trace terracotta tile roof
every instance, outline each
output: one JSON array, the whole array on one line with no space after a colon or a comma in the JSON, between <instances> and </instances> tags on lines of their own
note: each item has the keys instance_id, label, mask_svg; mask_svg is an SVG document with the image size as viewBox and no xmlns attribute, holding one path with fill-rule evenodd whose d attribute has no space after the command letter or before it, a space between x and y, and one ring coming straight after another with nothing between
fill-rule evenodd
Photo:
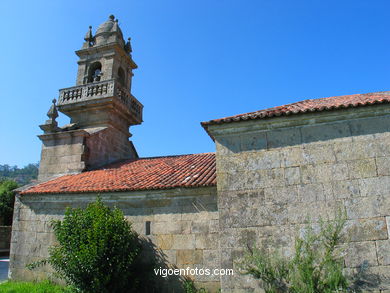
<instances>
[{"instance_id":1,"label":"terracotta tile roof","mask_svg":"<svg viewBox=\"0 0 390 293\"><path fill-rule=\"evenodd\" d=\"M126 191L139 190L162 189L166 189L178 187L193 187L212 186L216 185L215 153L205 153L203 154L197 154L147 158L143 158L136 160L129 160L109 165L101 169L81 173L73 175L66 175L37 185L21 192L21 194L45 194L99 192Z\"/></svg>"},{"instance_id":2,"label":"terracotta tile roof","mask_svg":"<svg viewBox=\"0 0 390 293\"><path fill-rule=\"evenodd\" d=\"M359 94L340 96L315 99L309 99L289 104L248 113L241 114L223 118L202 122L201 125L207 130L207 125L212 125L232 122L250 120L269 118L279 116L284 116L303 113L336 110L346 108L358 107L376 104L386 103L390 103L390 91L385 92L379 92L364 94Z\"/></svg>"}]
</instances>

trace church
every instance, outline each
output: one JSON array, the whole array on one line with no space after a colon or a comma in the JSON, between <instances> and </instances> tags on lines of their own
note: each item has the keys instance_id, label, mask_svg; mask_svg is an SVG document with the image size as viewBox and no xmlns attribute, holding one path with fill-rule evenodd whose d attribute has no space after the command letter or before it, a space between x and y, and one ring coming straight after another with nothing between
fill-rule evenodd
<instances>
[{"instance_id":1,"label":"church","mask_svg":"<svg viewBox=\"0 0 390 293\"><path fill-rule=\"evenodd\" d=\"M345 234L347 245L345 259L346 270L353 272L364 266L365 281L361 285L363 290L390 293L390 92L379 92L306 100L290 104L200 123L216 147L216 152L158 157L140 158L131 140L131 126L143 123L143 105L131 92L133 71L138 67L133 59L130 38L126 41L116 19L112 15L93 32L91 26L85 36L82 48L75 52L79 58L76 86L59 90L58 100L53 100L45 121L40 127L44 133L39 135L42 145L38 184L21 189L16 197L12 233L9 277L14 280L30 280L45 279L52 271L48 266L32 271L26 268L27 264L48 256L48 248L56 241L49 222L53 219L62 219L66 207L84 207L99 195L106 204L120 208L139 234L153 243L163 254L168 265L179 268L233 269L234 275L191 275L197 285L213 292L221 288L223 292L260 292L258 281L248 276L240 275L235 263L251 244L255 244L259 247L279 247L288 255L292 251L295 238L310 220L315 224L320 219L332 219L338 210L343 209L347 216ZM58 111L70 117L70 123L61 127L57 124Z\"/></svg>"}]
</instances>

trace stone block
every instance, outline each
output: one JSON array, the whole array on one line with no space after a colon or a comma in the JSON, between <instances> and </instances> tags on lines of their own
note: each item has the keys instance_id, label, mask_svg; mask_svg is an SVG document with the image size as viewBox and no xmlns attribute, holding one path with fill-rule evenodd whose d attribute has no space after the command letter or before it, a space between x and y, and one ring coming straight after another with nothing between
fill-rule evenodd
<instances>
[{"instance_id":1,"label":"stone block","mask_svg":"<svg viewBox=\"0 0 390 293\"><path fill-rule=\"evenodd\" d=\"M209 229L210 233L219 233L219 220L210 220L209 223Z\"/></svg>"},{"instance_id":2,"label":"stone block","mask_svg":"<svg viewBox=\"0 0 390 293\"><path fill-rule=\"evenodd\" d=\"M324 182L326 183L322 183L324 195L325 200L332 200L336 199L334 197L333 191L332 182Z\"/></svg>"},{"instance_id":3,"label":"stone block","mask_svg":"<svg viewBox=\"0 0 390 293\"><path fill-rule=\"evenodd\" d=\"M300 201L308 203L311 202L321 201L325 200L325 198L322 184L305 184L307 185L302 185L298 186L298 196L300 200Z\"/></svg>"},{"instance_id":4,"label":"stone block","mask_svg":"<svg viewBox=\"0 0 390 293\"><path fill-rule=\"evenodd\" d=\"M267 148L267 141L265 132L256 132L254 133L248 133L240 135L240 151L255 151L265 149ZM233 149L236 150L237 147L234 141L233 146L231 151L234 152Z\"/></svg>"},{"instance_id":5,"label":"stone block","mask_svg":"<svg viewBox=\"0 0 390 293\"><path fill-rule=\"evenodd\" d=\"M336 215L338 210L343 207L343 203L340 201L316 201L312 202L307 202L297 203L291 204L287 206L287 213L288 223L293 224L300 224L307 223L309 220L314 222L320 219L327 220L333 220Z\"/></svg>"},{"instance_id":6,"label":"stone block","mask_svg":"<svg viewBox=\"0 0 390 293\"><path fill-rule=\"evenodd\" d=\"M377 159L376 157L376 163L379 177L380 176L390 176L390 157L378 157Z\"/></svg>"},{"instance_id":7,"label":"stone block","mask_svg":"<svg viewBox=\"0 0 390 293\"><path fill-rule=\"evenodd\" d=\"M198 249L217 249L219 246L219 239L218 234L196 234L195 237L195 247Z\"/></svg>"},{"instance_id":8,"label":"stone block","mask_svg":"<svg viewBox=\"0 0 390 293\"><path fill-rule=\"evenodd\" d=\"M388 116L382 116L378 117L370 117L347 121L350 126L351 131L352 135L357 136L379 133L388 132L389 130L389 125L390 121Z\"/></svg>"},{"instance_id":9,"label":"stone block","mask_svg":"<svg viewBox=\"0 0 390 293\"><path fill-rule=\"evenodd\" d=\"M169 264L175 264L177 263L176 254L176 250L162 250L162 253L164 257Z\"/></svg>"},{"instance_id":10,"label":"stone block","mask_svg":"<svg viewBox=\"0 0 390 293\"><path fill-rule=\"evenodd\" d=\"M329 181L331 174L331 170L328 165L320 164L322 165L315 165L311 164L309 165L304 165L300 167L301 173L301 179L303 184L320 183L325 181ZM318 173L321 172L321 174Z\"/></svg>"},{"instance_id":11,"label":"stone block","mask_svg":"<svg viewBox=\"0 0 390 293\"><path fill-rule=\"evenodd\" d=\"M277 168L275 169L267 170L265 174L265 180L263 184L266 185L263 187L270 187L285 186L285 178L284 169L282 168Z\"/></svg>"},{"instance_id":12,"label":"stone block","mask_svg":"<svg viewBox=\"0 0 390 293\"><path fill-rule=\"evenodd\" d=\"M222 155L225 155L237 153L241 151L241 140L239 136L226 136L224 137L220 137L216 140L216 144L217 152Z\"/></svg>"},{"instance_id":13,"label":"stone block","mask_svg":"<svg viewBox=\"0 0 390 293\"><path fill-rule=\"evenodd\" d=\"M364 197L348 199L345 200L345 205L348 219L355 219L364 218L379 217L382 215L384 198L381 196L372 196L368 197Z\"/></svg>"},{"instance_id":14,"label":"stone block","mask_svg":"<svg viewBox=\"0 0 390 293\"><path fill-rule=\"evenodd\" d=\"M198 285L195 283L199 288L203 288L207 291L205 292L219 292L220 286L219 277L216 279L219 281L214 281L202 282Z\"/></svg>"},{"instance_id":15,"label":"stone block","mask_svg":"<svg viewBox=\"0 0 390 293\"><path fill-rule=\"evenodd\" d=\"M246 227L265 226L273 224L283 224L287 222L287 215L285 211L286 206L283 204L279 204L265 203L267 204L260 205L256 207L245 207L241 205L236 206L232 205L229 209L220 209L220 222L221 228L234 227Z\"/></svg>"},{"instance_id":16,"label":"stone block","mask_svg":"<svg viewBox=\"0 0 390 293\"><path fill-rule=\"evenodd\" d=\"M260 237L258 237L256 228L229 228L231 229L226 229L220 232L220 248L244 248L256 246L260 245Z\"/></svg>"},{"instance_id":17,"label":"stone block","mask_svg":"<svg viewBox=\"0 0 390 293\"><path fill-rule=\"evenodd\" d=\"M230 170L247 170L248 168L248 164L247 166L248 161L245 157L252 153L247 153L249 154L231 155L217 156L216 165L216 169L220 172L224 172Z\"/></svg>"},{"instance_id":18,"label":"stone block","mask_svg":"<svg viewBox=\"0 0 390 293\"><path fill-rule=\"evenodd\" d=\"M182 235L171 235L173 240L173 243L171 247L173 249L193 249L198 248L195 244L195 235L193 234L184 234Z\"/></svg>"},{"instance_id":19,"label":"stone block","mask_svg":"<svg viewBox=\"0 0 390 293\"><path fill-rule=\"evenodd\" d=\"M377 152L377 157L389 157L390 155L390 140L389 133L382 133L380 134L376 134L374 139L373 139L376 146Z\"/></svg>"},{"instance_id":20,"label":"stone block","mask_svg":"<svg viewBox=\"0 0 390 293\"><path fill-rule=\"evenodd\" d=\"M301 183L301 179L300 168L298 167L289 167L284 170L285 172L286 185L294 185L299 184Z\"/></svg>"},{"instance_id":21,"label":"stone block","mask_svg":"<svg viewBox=\"0 0 390 293\"><path fill-rule=\"evenodd\" d=\"M373 157L372 159L368 159L360 160L349 161L348 164L349 174L351 179L363 178L374 177L377 175L376 171L376 167L375 160Z\"/></svg>"},{"instance_id":22,"label":"stone block","mask_svg":"<svg viewBox=\"0 0 390 293\"><path fill-rule=\"evenodd\" d=\"M333 195L335 199L353 198L361 196L360 195L359 181L357 180L347 180L345 181L335 181L331 183L331 187L333 191Z\"/></svg>"},{"instance_id":23,"label":"stone block","mask_svg":"<svg viewBox=\"0 0 390 293\"><path fill-rule=\"evenodd\" d=\"M221 231L220 232L220 245L221 249L232 248L237 247L238 245L238 236L239 230L240 229L227 227Z\"/></svg>"},{"instance_id":24,"label":"stone block","mask_svg":"<svg viewBox=\"0 0 390 293\"><path fill-rule=\"evenodd\" d=\"M346 221L345 227L343 232L344 236L343 237L343 241L350 241L354 242L384 239L388 239L387 227L386 222L384 217L378 217L380 218L360 219L350 220Z\"/></svg>"},{"instance_id":25,"label":"stone block","mask_svg":"<svg viewBox=\"0 0 390 293\"><path fill-rule=\"evenodd\" d=\"M171 222L169 221L166 221L162 222L153 222L153 229L152 233L155 234L178 234L182 233L182 225L181 221L175 221Z\"/></svg>"},{"instance_id":26,"label":"stone block","mask_svg":"<svg viewBox=\"0 0 390 293\"><path fill-rule=\"evenodd\" d=\"M276 204L274 205L290 203L300 201L298 190L301 187L298 185L294 186L280 187L273 187L265 188L264 191L265 200L260 200L256 201L254 200L250 200L250 203L247 204L247 206L251 206L253 208L259 207L261 205L265 203L263 202L269 203Z\"/></svg>"},{"instance_id":27,"label":"stone block","mask_svg":"<svg viewBox=\"0 0 390 293\"><path fill-rule=\"evenodd\" d=\"M205 221L193 221L191 227L191 232L196 234L199 233L208 233L209 231L209 222L204 220Z\"/></svg>"},{"instance_id":28,"label":"stone block","mask_svg":"<svg viewBox=\"0 0 390 293\"><path fill-rule=\"evenodd\" d=\"M281 153L283 157L282 160L282 166L287 167L297 166L301 166L304 162L303 149L302 147L293 147L291 148L285 148L281 150Z\"/></svg>"},{"instance_id":29,"label":"stone block","mask_svg":"<svg viewBox=\"0 0 390 293\"><path fill-rule=\"evenodd\" d=\"M317 183L317 177L315 165L304 165L300 167L302 179L302 183L304 184Z\"/></svg>"},{"instance_id":30,"label":"stone block","mask_svg":"<svg viewBox=\"0 0 390 293\"><path fill-rule=\"evenodd\" d=\"M304 163L307 164L315 164L328 163L332 163L336 161L336 159L332 146L328 144L323 144L319 145L310 145L304 146L303 151L303 155Z\"/></svg>"},{"instance_id":31,"label":"stone block","mask_svg":"<svg viewBox=\"0 0 390 293\"><path fill-rule=\"evenodd\" d=\"M224 172L217 173L217 181L221 183L217 186L218 191L240 190L241 190L245 189L244 184L245 186L245 180L247 180L246 175L247 177L246 172L242 171L236 171L234 170L228 173L222 173ZM256 177L258 178L252 178L252 183L255 179L257 181L261 178ZM257 173L251 172L255 175Z\"/></svg>"},{"instance_id":32,"label":"stone block","mask_svg":"<svg viewBox=\"0 0 390 293\"><path fill-rule=\"evenodd\" d=\"M158 235L156 236L157 244L158 247L163 250L172 249L174 244L174 240L173 235L169 234L167 235Z\"/></svg>"},{"instance_id":33,"label":"stone block","mask_svg":"<svg viewBox=\"0 0 390 293\"><path fill-rule=\"evenodd\" d=\"M370 292L376 290L380 290L381 292L385 292L382 290L390 290L390 266L375 266L371 267L368 267L365 271L364 269L363 277L359 283L360 283L359 289L364 290L361 292ZM355 275L357 271L358 270L355 270Z\"/></svg>"},{"instance_id":34,"label":"stone block","mask_svg":"<svg viewBox=\"0 0 390 293\"><path fill-rule=\"evenodd\" d=\"M221 268L220 263L220 258L219 247L215 248L217 249L207 250L203 250L203 262L202 262L204 266L211 269L220 268Z\"/></svg>"},{"instance_id":35,"label":"stone block","mask_svg":"<svg viewBox=\"0 0 390 293\"><path fill-rule=\"evenodd\" d=\"M361 196L367 197L368 196L376 196L390 193L390 176L379 176L381 177L376 177L363 179L359 180L359 184L360 192Z\"/></svg>"},{"instance_id":36,"label":"stone block","mask_svg":"<svg viewBox=\"0 0 390 293\"><path fill-rule=\"evenodd\" d=\"M137 232L137 233L142 235L145 234L145 223L139 222L135 223L132 223L132 229ZM152 228L151 227L152 234L154 229Z\"/></svg>"},{"instance_id":37,"label":"stone block","mask_svg":"<svg viewBox=\"0 0 390 293\"><path fill-rule=\"evenodd\" d=\"M178 265L185 264L202 264L203 262L203 250L177 250L176 253L176 262Z\"/></svg>"},{"instance_id":38,"label":"stone block","mask_svg":"<svg viewBox=\"0 0 390 293\"><path fill-rule=\"evenodd\" d=\"M297 145L302 143L301 135L300 130L299 128L285 128L287 129L282 129L272 130L267 133L267 136L268 148L277 148Z\"/></svg>"},{"instance_id":39,"label":"stone block","mask_svg":"<svg viewBox=\"0 0 390 293\"><path fill-rule=\"evenodd\" d=\"M180 221L181 219L181 214L179 210L175 213L176 212L169 212L168 213L169 209L163 208L159 207L161 208L154 208L153 210L153 214L154 212L153 218L155 222L173 222Z\"/></svg>"},{"instance_id":40,"label":"stone block","mask_svg":"<svg viewBox=\"0 0 390 293\"><path fill-rule=\"evenodd\" d=\"M376 241L377 254L378 258L379 265L390 266L390 240L388 239L384 240L380 240Z\"/></svg>"},{"instance_id":41,"label":"stone block","mask_svg":"<svg viewBox=\"0 0 390 293\"><path fill-rule=\"evenodd\" d=\"M266 151L260 151L241 155L236 159L239 163L241 160L241 166L243 170L255 171L258 170L266 170L276 168L280 168L282 164L282 153L278 150L270 150Z\"/></svg>"},{"instance_id":42,"label":"stone block","mask_svg":"<svg viewBox=\"0 0 390 293\"><path fill-rule=\"evenodd\" d=\"M376 253L375 241L367 241L363 242L353 242L349 243L346 249L344 258L346 267L360 267L363 263L367 263L371 266L377 266L378 264Z\"/></svg>"},{"instance_id":43,"label":"stone block","mask_svg":"<svg viewBox=\"0 0 390 293\"><path fill-rule=\"evenodd\" d=\"M317 125L303 126L301 129L302 139L303 143L310 143L314 142L327 141L339 138L350 137L351 133L348 124L343 122L335 123L321 124Z\"/></svg>"},{"instance_id":44,"label":"stone block","mask_svg":"<svg viewBox=\"0 0 390 293\"><path fill-rule=\"evenodd\" d=\"M341 161L360 160L370 158L374 158L377 154L377 150L375 142L372 137L366 138L358 139L354 137L354 141L343 141L334 143L334 150L337 160Z\"/></svg>"},{"instance_id":45,"label":"stone block","mask_svg":"<svg viewBox=\"0 0 390 293\"><path fill-rule=\"evenodd\" d=\"M190 234L191 232L191 227L192 221L190 221L184 220L186 221L181 221L181 234Z\"/></svg>"},{"instance_id":46,"label":"stone block","mask_svg":"<svg viewBox=\"0 0 390 293\"><path fill-rule=\"evenodd\" d=\"M389 238L390 240L390 216L386 216L385 218L386 218L387 227Z\"/></svg>"},{"instance_id":47,"label":"stone block","mask_svg":"<svg viewBox=\"0 0 390 293\"><path fill-rule=\"evenodd\" d=\"M331 175L333 175L329 178L334 181L343 180L347 180L350 178L348 166L346 163L335 163L331 165L332 171Z\"/></svg>"}]
</instances>

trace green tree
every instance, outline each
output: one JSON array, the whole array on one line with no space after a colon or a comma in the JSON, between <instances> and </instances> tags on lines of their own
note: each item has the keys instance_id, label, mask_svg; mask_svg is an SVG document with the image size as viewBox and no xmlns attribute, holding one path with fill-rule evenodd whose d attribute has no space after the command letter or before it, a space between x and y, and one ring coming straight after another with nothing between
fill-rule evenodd
<instances>
[{"instance_id":1,"label":"green tree","mask_svg":"<svg viewBox=\"0 0 390 293\"><path fill-rule=\"evenodd\" d=\"M63 221L53 221L54 232L59 244L49 248L49 255L48 259L29 265L30 270L42 264L49 263L60 277L81 292L97 292L101 293L137 292L138 283L136 262L140 252L141 248L137 233L133 231L129 222L125 220L122 212L118 208L111 209L103 204L99 197L96 202L89 204L86 209L67 209Z\"/></svg>"},{"instance_id":2,"label":"green tree","mask_svg":"<svg viewBox=\"0 0 390 293\"><path fill-rule=\"evenodd\" d=\"M14 189L18 187L18 185L15 181L11 180L2 180L4 181L0 181L0 222L3 222L4 225L12 225L13 209L14 205L15 195Z\"/></svg>"},{"instance_id":3,"label":"green tree","mask_svg":"<svg viewBox=\"0 0 390 293\"><path fill-rule=\"evenodd\" d=\"M310 226L307 227L303 237L297 237L295 241L295 250L292 258L283 258L277 253L269 253L260 249L250 249L243 259L239 264L242 273L251 275L257 279L261 280L266 293L292 292L295 293L313 293L322 292L326 293L335 292L346 292L348 287L347 277L343 274L343 260L340 256L338 249L340 245L341 233L345 223L345 215L339 213L334 221L320 221L320 231L316 233Z\"/></svg>"},{"instance_id":4,"label":"green tree","mask_svg":"<svg viewBox=\"0 0 390 293\"><path fill-rule=\"evenodd\" d=\"M18 168L17 166L10 166L6 164L2 165L0 165L0 180L6 180L6 179L15 181L19 184L21 185L25 185L30 183L34 180L37 179L38 173L38 169L39 165L38 163L36 164L29 164L26 166L22 168Z\"/></svg>"}]
</instances>

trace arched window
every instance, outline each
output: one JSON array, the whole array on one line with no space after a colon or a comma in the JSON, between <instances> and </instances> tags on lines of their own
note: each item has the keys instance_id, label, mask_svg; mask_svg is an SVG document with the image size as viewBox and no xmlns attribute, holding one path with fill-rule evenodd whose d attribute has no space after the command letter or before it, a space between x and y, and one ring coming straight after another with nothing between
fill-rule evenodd
<instances>
[{"instance_id":1,"label":"arched window","mask_svg":"<svg viewBox=\"0 0 390 293\"><path fill-rule=\"evenodd\" d=\"M118 70L118 79L119 83L123 86L125 86L125 75L124 70L120 67Z\"/></svg>"},{"instance_id":2,"label":"arched window","mask_svg":"<svg viewBox=\"0 0 390 293\"><path fill-rule=\"evenodd\" d=\"M90 65L88 75L88 83L99 81L100 81L101 75L101 70L102 66L100 62L95 62Z\"/></svg>"}]
</instances>

